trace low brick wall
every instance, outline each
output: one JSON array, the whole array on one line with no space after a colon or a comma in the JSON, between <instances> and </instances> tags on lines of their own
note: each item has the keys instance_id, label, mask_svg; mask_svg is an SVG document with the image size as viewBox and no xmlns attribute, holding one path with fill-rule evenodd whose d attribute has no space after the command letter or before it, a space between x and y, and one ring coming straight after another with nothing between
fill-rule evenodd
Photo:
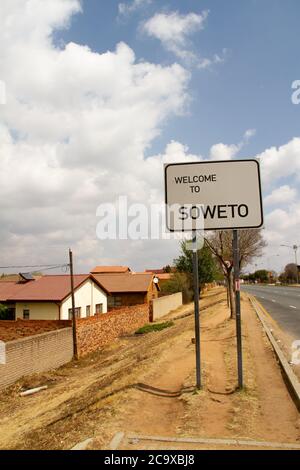
<instances>
[{"instance_id":1,"label":"low brick wall","mask_svg":"<svg viewBox=\"0 0 300 470\"><path fill-rule=\"evenodd\" d=\"M44 333L69 327L72 325L72 321L52 321L44 320L46 321L38 320L18 320L16 321L0 321L0 340L4 341L4 342L16 340L22 338Z\"/></svg>"},{"instance_id":2,"label":"low brick wall","mask_svg":"<svg viewBox=\"0 0 300 470\"><path fill-rule=\"evenodd\" d=\"M119 309L113 310L106 314L99 315L85 319L77 320L78 350L80 357L96 351L111 343L117 338L123 335L132 333L137 329L149 323L149 308L147 303L129 307L123 307Z\"/></svg>"},{"instance_id":3,"label":"low brick wall","mask_svg":"<svg viewBox=\"0 0 300 470\"><path fill-rule=\"evenodd\" d=\"M182 296L182 292L171 295L161 297L152 301L150 320L155 321L160 318L163 317L172 311L182 306L183 301Z\"/></svg>"},{"instance_id":4,"label":"low brick wall","mask_svg":"<svg viewBox=\"0 0 300 470\"><path fill-rule=\"evenodd\" d=\"M57 330L5 343L5 354L6 364L0 364L0 390L12 384L21 378L25 376L48 371L59 367L71 361L73 356L73 345L72 328L66 328Z\"/></svg>"}]
</instances>

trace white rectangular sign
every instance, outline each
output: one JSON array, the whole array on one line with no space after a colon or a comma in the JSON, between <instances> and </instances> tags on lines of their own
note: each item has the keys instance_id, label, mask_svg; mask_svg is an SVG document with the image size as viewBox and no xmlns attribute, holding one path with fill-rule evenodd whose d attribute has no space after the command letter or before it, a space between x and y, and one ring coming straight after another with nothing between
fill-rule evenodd
<instances>
[{"instance_id":1,"label":"white rectangular sign","mask_svg":"<svg viewBox=\"0 0 300 470\"><path fill-rule=\"evenodd\" d=\"M259 228L263 226L263 214L261 184L259 162L255 160L232 160L228 161L165 164L165 185L167 220L167 229L172 232L198 230L214 230Z\"/></svg>"}]
</instances>

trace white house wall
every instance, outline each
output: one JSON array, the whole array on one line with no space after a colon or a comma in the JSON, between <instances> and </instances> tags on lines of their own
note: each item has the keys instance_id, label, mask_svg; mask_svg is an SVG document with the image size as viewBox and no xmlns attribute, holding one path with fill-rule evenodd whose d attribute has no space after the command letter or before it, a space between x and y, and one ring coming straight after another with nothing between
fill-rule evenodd
<instances>
[{"instance_id":1,"label":"white house wall","mask_svg":"<svg viewBox=\"0 0 300 470\"><path fill-rule=\"evenodd\" d=\"M16 319L23 319L23 310L30 310L30 320L59 320L59 305L52 302L16 302Z\"/></svg>"},{"instance_id":2,"label":"white house wall","mask_svg":"<svg viewBox=\"0 0 300 470\"><path fill-rule=\"evenodd\" d=\"M89 278L80 288L75 291L75 308L81 308L81 318L86 318L86 307L91 305L91 316L95 315L96 309L97 304L103 304L103 313L107 313L107 295ZM61 305L61 320L69 320L69 311L72 307L72 301L70 295Z\"/></svg>"}]
</instances>

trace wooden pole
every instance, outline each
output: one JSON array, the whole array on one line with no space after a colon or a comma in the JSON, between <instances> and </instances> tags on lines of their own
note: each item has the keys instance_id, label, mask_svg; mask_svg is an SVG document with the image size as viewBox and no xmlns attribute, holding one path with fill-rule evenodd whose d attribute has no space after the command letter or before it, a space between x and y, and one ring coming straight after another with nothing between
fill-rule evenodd
<instances>
[{"instance_id":1,"label":"wooden pole","mask_svg":"<svg viewBox=\"0 0 300 470\"><path fill-rule=\"evenodd\" d=\"M76 315L75 302L74 283L73 262L73 254L70 248L69 252L70 268L71 288L72 313L72 319L73 339L73 351L74 359L78 361L78 353L77 334Z\"/></svg>"}]
</instances>

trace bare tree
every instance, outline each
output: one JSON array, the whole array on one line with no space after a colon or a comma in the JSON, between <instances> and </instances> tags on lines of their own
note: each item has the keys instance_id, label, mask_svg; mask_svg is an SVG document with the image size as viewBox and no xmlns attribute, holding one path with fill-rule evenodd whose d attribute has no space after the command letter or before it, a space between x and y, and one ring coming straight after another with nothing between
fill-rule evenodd
<instances>
[{"instance_id":1,"label":"bare tree","mask_svg":"<svg viewBox=\"0 0 300 470\"><path fill-rule=\"evenodd\" d=\"M232 246L233 234L231 230L226 231L219 231L209 232L205 240L208 247L209 247L221 266L227 282L230 307L231 314L231 318L234 318L235 314L234 298L233 279L233 253ZM263 238L261 230L252 230L248 229L239 231L239 259L240 269L241 269L252 261L256 257L261 256L262 251L266 244Z\"/></svg>"}]
</instances>

